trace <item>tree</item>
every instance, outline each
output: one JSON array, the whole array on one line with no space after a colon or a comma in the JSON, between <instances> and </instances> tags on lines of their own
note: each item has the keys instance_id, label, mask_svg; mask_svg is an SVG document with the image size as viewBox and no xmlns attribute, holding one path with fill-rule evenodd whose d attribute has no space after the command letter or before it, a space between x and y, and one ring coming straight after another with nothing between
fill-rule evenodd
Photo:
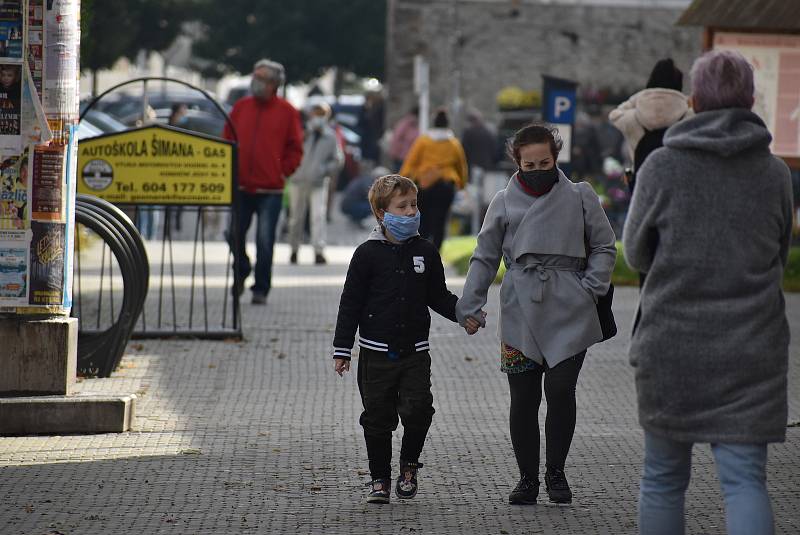
<instances>
[{"instance_id":1,"label":"tree","mask_svg":"<svg viewBox=\"0 0 800 535\"><path fill-rule=\"evenodd\" d=\"M180 33L182 24L190 18L193 11L188 8L193 3L188 0L81 0L81 57L82 67L91 71L93 78L93 94L97 94L97 71L104 68L109 68L121 57L135 58L140 51L160 51L166 49Z\"/></svg>"},{"instance_id":2,"label":"tree","mask_svg":"<svg viewBox=\"0 0 800 535\"><path fill-rule=\"evenodd\" d=\"M125 0L81 0L81 38L80 49L82 67L92 72L92 93L97 94L97 71L101 69L111 67L117 60L128 52L133 41L133 34L119 29L129 27L132 23L132 16L129 9L129 3Z\"/></svg>"},{"instance_id":3,"label":"tree","mask_svg":"<svg viewBox=\"0 0 800 535\"><path fill-rule=\"evenodd\" d=\"M192 47L194 55L209 60L211 66L205 74L219 76L229 72L250 72L253 63L264 56L285 64L289 80L307 80L318 75L324 67L337 67L364 76L382 77L384 69L384 49L386 2L382 0L292 0L288 3L284 0L204 0L198 7L198 15L206 29Z\"/></svg>"}]
</instances>

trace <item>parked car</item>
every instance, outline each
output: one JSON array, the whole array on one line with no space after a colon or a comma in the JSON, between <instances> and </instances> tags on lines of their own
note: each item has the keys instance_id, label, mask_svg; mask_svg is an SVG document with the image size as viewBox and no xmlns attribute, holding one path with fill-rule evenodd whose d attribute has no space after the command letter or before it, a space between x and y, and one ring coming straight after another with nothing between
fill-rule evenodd
<instances>
[{"instance_id":1,"label":"parked car","mask_svg":"<svg viewBox=\"0 0 800 535\"><path fill-rule=\"evenodd\" d=\"M183 117L176 126L176 127L216 137L221 137L225 123L225 118L217 111L210 113L202 110L192 109L188 109ZM157 122L164 124L168 122L172 111L170 106L170 108L155 109Z\"/></svg>"},{"instance_id":2,"label":"parked car","mask_svg":"<svg viewBox=\"0 0 800 535\"><path fill-rule=\"evenodd\" d=\"M164 92L156 87L148 91L148 106L158 113L158 110L171 109L172 105L179 103L185 104L190 111L200 111L211 114L220 114L219 110L216 105L202 94L196 91L184 90L179 91L171 90ZM102 99L94 105L91 109L107 113L126 125L131 126L142 120L143 110L143 100L141 94L122 93L118 94L112 94ZM230 106L223 104L219 106L226 112L230 111ZM88 103L81 104L85 107Z\"/></svg>"},{"instance_id":3,"label":"parked car","mask_svg":"<svg viewBox=\"0 0 800 535\"><path fill-rule=\"evenodd\" d=\"M104 132L95 126L86 121L81 121L78 126L77 135L78 141L89 138L97 136L102 135Z\"/></svg>"},{"instance_id":4,"label":"parked car","mask_svg":"<svg viewBox=\"0 0 800 535\"><path fill-rule=\"evenodd\" d=\"M82 117L82 122L86 122L104 133L110 133L122 131L128 129L128 126L107 113L97 110L91 109Z\"/></svg>"}]
</instances>

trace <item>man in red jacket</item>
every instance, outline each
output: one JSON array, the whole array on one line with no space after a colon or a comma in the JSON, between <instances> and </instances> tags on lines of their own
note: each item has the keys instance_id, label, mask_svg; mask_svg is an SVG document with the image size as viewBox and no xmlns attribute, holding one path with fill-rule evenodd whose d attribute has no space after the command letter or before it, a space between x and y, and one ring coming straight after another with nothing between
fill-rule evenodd
<instances>
[{"instance_id":1,"label":"man in red jacket","mask_svg":"<svg viewBox=\"0 0 800 535\"><path fill-rule=\"evenodd\" d=\"M224 139L238 141L239 221L240 285L235 289L241 294L244 288L244 281L253 269L245 250L245 240L253 215L257 214L255 282L252 288L252 304L265 304L271 285L271 277L276 228L282 206L282 197L286 177L290 176L299 165L302 157L303 136L299 113L285 100L277 96L277 90L285 81L284 67L280 64L263 58L254 65L251 83L251 96L243 98L236 102L230 114L235 134L227 123L223 133Z\"/></svg>"}]
</instances>

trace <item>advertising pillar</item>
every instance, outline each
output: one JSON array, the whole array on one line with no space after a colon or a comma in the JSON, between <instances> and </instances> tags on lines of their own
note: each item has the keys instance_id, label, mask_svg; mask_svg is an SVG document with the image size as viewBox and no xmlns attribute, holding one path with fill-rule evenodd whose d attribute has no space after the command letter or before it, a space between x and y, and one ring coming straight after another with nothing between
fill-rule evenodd
<instances>
[{"instance_id":1,"label":"advertising pillar","mask_svg":"<svg viewBox=\"0 0 800 535\"><path fill-rule=\"evenodd\" d=\"M67 393L75 375L74 356L77 343L76 319L70 320L76 176L77 125L79 101L80 0L2 0L0 4L0 175L0 326L6 343L13 344L14 351L0 351L0 367L8 370L33 368L45 376L55 369L60 370L45 387L32 386L25 373L5 374L0 383L0 392ZM6 362L17 358L21 362Z\"/></svg>"}]
</instances>

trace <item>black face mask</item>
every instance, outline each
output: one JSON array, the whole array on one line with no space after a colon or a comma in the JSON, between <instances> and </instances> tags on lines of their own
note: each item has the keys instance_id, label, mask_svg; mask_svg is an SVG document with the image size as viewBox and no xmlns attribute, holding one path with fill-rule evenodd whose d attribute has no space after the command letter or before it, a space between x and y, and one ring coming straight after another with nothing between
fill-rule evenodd
<instances>
[{"instance_id":1,"label":"black face mask","mask_svg":"<svg viewBox=\"0 0 800 535\"><path fill-rule=\"evenodd\" d=\"M535 170L527 171L519 170L518 175L521 181L529 188L537 194L542 194L548 192L558 180L559 176L558 169L555 165L550 169L544 170Z\"/></svg>"}]
</instances>

